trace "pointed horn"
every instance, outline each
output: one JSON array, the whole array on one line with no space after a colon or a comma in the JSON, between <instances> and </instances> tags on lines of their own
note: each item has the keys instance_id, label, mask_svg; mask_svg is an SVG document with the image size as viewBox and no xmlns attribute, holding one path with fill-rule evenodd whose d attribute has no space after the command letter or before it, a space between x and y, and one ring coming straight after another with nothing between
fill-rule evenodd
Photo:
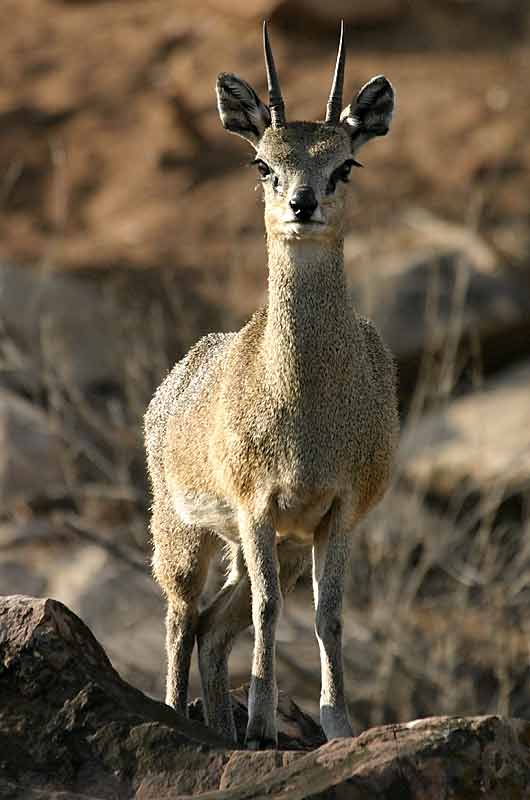
<instances>
[{"instance_id":1,"label":"pointed horn","mask_svg":"<svg viewBox=\"0 0 530 800\"><path fill-rule=\"evenodd\" d=\"M342 101L346 53L344 39L344 22L342 19L341 25L339 46L333 82L327 105L325 122L330 125L335 125L339 123L342 106Z\"/></svg>"},{"instance_id":2,"label":"pointed horn","mask_svg":"<svg viewBox=\"0 0 530 800\"><path fill-rule=\"evenodd\" d=\"M267 28L267 21L263 22L263 39L269 97L269 107L271 115L271 121L273 129L285 126L285 110L279 82L270 45Z\"/></svg>"}]
</instances>

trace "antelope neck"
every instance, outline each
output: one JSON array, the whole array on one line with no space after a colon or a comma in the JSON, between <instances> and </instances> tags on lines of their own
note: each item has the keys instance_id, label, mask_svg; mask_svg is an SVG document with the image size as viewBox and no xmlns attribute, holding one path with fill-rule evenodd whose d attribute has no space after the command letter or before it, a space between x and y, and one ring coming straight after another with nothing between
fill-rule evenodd
<instances>
[{"instance_id":1,"label":"antelope neck","mask_svg":"<svg viewBox=\"0 0 530 800\"><path fill-rule=\"evenodd\" d=\"M333 361L335 368L349 343L348 326L352 319L344 272L343 241L318 243L314 241L268 239L269 278L269 291L265 345L266 380L270 387L324 379Z\"/></svg>"}]
</instances>

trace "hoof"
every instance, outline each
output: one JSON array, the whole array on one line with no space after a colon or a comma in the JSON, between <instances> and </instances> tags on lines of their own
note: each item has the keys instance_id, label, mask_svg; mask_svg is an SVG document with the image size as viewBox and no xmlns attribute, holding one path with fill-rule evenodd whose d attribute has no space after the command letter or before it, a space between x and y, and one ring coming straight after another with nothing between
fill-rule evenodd
<instances>
[{"instance_id":1,"label":"hoof","mask_svg":"<svg viewBox=\"0 0 530 800\"><path fill-rule=\"evenodd\" d=\"M268 750L277 749L277 740L269 738L261 738L259 739L255 738L253 739L246 739L246 745L247 749L252 750Z\"/></svg>"},{"instance_id":2,"label":"hoof","mask_svg":"<svg viewBox=\"0 0 530 800\"><path fill-rule=\"evenodd\" d=\"M252 710L249 715L245 738L245 743L248 749L255 750L273 749L277 748L277 744L278 738L275 713L269 714L260 712L252 714Z\"/></svg>"},{"instance_id":3,"label":"hoof","mask_svg":"<svg viewBox=\"0 0 530 800\"><path fill-rule=\"evenodd\" d=\"M349 738L355 735L350 722L346 711L342 709L338 711L332 707L328 706L321 707L320 722L328 741L337 738Z\"/></svg>"}]
</instances>

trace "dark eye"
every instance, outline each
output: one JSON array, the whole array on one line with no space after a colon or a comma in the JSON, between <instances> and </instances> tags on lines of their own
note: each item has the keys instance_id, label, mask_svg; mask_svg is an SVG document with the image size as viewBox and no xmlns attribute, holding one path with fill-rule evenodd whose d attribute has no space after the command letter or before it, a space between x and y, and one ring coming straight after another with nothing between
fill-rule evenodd
<instances>
[{"instance_id":1,"label":"dark eye","mask_svg":"<svg viewBox=\"0 0 530 800\"><path fill-rule=\"evenodd\" d=\"M261 179L265 179L271 175L271 171L267 164L263 161L257 158L253 163L257 168Z\"/></svg>"},{"instance_id":2,"label":"dark eye","mask_svg":"<svg viewBox=\"0 0 530 800\"><path fill-rule=\"evenodd\" d=\"M259 179L263 182L270 179L274 189L277 189L279 182L279 178L274 174L270 168L265 162L260 159L255 159L252 163L257 167L260 177Z\"/></svg>"},{"instance_id":3,"label":"dark eye","mask_svg":"<svg viewBox=\"0 0 530 800\"><path fill-rule=\"evenodd\" d=\"M330 194L334 192L338 181L342 181L346 183L349 181L350 174L352 166L363 167L360 163L353 159L349 159L334 170L330 177L327 188L327 194Z\"/></svg>"}]
</instances>

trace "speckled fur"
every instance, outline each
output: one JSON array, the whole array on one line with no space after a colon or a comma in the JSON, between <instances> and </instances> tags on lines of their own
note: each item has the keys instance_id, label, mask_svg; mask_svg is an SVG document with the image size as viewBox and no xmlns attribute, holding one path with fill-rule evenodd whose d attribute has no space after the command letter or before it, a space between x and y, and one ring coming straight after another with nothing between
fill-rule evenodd
<instances>
[{"instance_id":1,"label":"speckled fur","mask_svg":"<svg viewBox=\"0 0 530 800\"><path fill-rule=\"evenodd\" d=\"M341 183L333 193L325 193L331 173L355 152L355 142L346 123L333 128L319 123L292 123L281 129L266 127L255 136L260 110L253 112L251 135L237 119L238 103L231 96L230 123L256 147L257 154L279 178L276 188L269 179L264 185L269 273L268 303L237 333L206 335L174 368L154 395L145 418L146 447L153 492L154 573L168 597L168 663L167 702L185 710L190 653L197 635L207 721L228 736L235 736L228 698L227 655L236 635L251 623L250 592L256 637L247 742L256 748L275 742L274 632L283 593L290 589L312 558L318 635L322 658L321 718L328 738L351 733L343 694L340 643L342 587L350 538L356 522L379 500L388 484L398 432L394 362L372 323L357 314L350 304L344 276L343 246L346 187ZM230 555L231 571L227 584L208 609L198 616L197 605L212 557L224 544ZM292 191L302 183L312 187L318 202L317 223L301 226L288 221ZM236 76L221 76L235 85Z\"/></svg>"}]
</instances>

